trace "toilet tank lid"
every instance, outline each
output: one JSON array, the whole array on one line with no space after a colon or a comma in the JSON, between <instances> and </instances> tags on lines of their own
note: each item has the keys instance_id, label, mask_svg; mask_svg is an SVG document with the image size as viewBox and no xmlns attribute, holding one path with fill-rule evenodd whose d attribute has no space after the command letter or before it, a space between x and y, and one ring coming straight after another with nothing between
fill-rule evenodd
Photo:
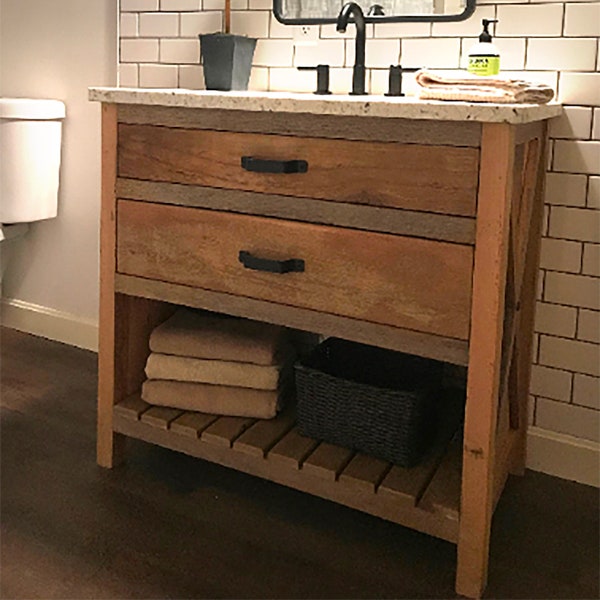
<instances>
[{"instance_id":1,"label":"toilet tank lid","mask_svg":"<svg viewBox=\"0 0 600 600\"><path fill-rule=\"evenodd\" d=\"M66 114L65 105L62 101L50 99L10 98L0 98L0 118L7 119L40 120L45 120L64 119Z\"/></svg>"}]
</instances>

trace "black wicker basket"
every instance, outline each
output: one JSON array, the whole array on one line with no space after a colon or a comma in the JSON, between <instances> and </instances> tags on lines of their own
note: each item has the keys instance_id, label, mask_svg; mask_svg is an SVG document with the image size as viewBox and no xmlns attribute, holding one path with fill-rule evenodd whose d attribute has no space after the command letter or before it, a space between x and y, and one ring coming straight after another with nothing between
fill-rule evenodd
<instances>
[{"instance_id":1,"label":"black wicker basket","mask_svg":"<svg viewBox=\"0 0 600 600\"><path fill-rule=\"evenodd\" d=\"M441 387L442 363L414 356L330 337L319 345L308 358L296 364L295 370L298 402L298 425L301 433L319 440L346 447L407 467L417 464L430 443L435 423L433 411L436 393Z\"/></svg>"}]
</instances>

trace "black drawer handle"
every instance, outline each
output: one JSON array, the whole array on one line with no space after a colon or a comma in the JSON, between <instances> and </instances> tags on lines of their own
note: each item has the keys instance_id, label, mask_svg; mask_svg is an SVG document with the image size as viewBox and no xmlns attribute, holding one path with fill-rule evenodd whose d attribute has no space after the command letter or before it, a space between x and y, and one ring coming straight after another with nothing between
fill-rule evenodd
<instances>
[{"instance_id":1,"label":"black drawer handle","mask_svg":"<svg viewBox=\"0 0 600 600\"><path fill-rule=\"evenodd\" d=\"M300 259L274 260L262 258L254 256L249 252L243 250L239 252L239 260L245 268L260 271L282 274L290 272L304 272L305 265L304 260Z\"/></svg>"},{"instance_id":2,"label":"black drawer handle","mask_svg":"<svg viewBox=\"0 0 600 600\"><path fill-rule=\"evenodd\" d=\"M244 155L241 159L241 165L243 169L252 172L278 174L306 173L308 169L308 163L304 160L276 160L262 159Z\"/></svg>"}]
</instances>

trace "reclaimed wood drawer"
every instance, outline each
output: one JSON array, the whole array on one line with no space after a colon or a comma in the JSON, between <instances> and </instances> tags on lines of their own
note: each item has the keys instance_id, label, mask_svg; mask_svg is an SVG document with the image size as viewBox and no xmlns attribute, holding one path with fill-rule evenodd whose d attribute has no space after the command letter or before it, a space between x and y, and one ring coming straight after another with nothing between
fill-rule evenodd
<instances>
[{"instance_id":1,"label":"reclaimed wood drawer","mask_svg":"<svg viewBox=\"0 0 600 600\"><path fill-rule=\"evenodd\" d=\"M190 129L120 123L118 131L118 175L125 178L199 185L214 188L231 189L365 205L407 209L462 216L474 216L478 181L479 149L470 147L363 141Z\"/></svg>"},{"instance_id":2,"label":"reclaimed wood drawer","mask_svg":"<svg viewBox=\"0 0 600 600\"><path fill-rule=\"evenodd\" d=\"M117 269L119 273L211 290L383 324L466 340L468 336L471 292L472 248L468 246L401 236L200 209L123 200L119 200L117 210ZM286 273L268 272L282 266L293 269Z\"/></svg>"}]
</instances>

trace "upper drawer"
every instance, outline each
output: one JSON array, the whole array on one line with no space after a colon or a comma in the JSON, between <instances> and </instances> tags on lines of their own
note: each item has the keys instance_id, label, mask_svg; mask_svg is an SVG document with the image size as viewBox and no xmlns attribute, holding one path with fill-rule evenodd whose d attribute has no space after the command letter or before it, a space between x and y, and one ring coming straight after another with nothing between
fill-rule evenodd
<instances>
[{"instance_id":1,"label":"upper drawer","mask_svg":"<svg viewBox=\"0 0 600 600\"><path fill-rule=\"evenodd\" d=\"M122 273L247 297L383 324L467 340L469 325L472 260L472 247L385 234L199 209L120 200L117 209L117 270ZM303 260L302 272L273 273L261 270L291 259ZM240 263L240 252L249 253L244 259L250 269Z\"/></svg>"},{"instance_id":2,"label":"upper drawer","mask_svg":"<svg viewBox=\"0 0 600 600\"><path fill-rule=\"evenodd\" d=\"M122 177L202 185L210 187L232 189L345 202L468 216L475 215L478 174L479 149L475 148L295 137L288 136L171 128L157 126L119 124L118 174ZM242 167L242 156L275 161L305 160L308 168L305 173L270 173L249 171Z\"/></svg>"}]
</instances>

